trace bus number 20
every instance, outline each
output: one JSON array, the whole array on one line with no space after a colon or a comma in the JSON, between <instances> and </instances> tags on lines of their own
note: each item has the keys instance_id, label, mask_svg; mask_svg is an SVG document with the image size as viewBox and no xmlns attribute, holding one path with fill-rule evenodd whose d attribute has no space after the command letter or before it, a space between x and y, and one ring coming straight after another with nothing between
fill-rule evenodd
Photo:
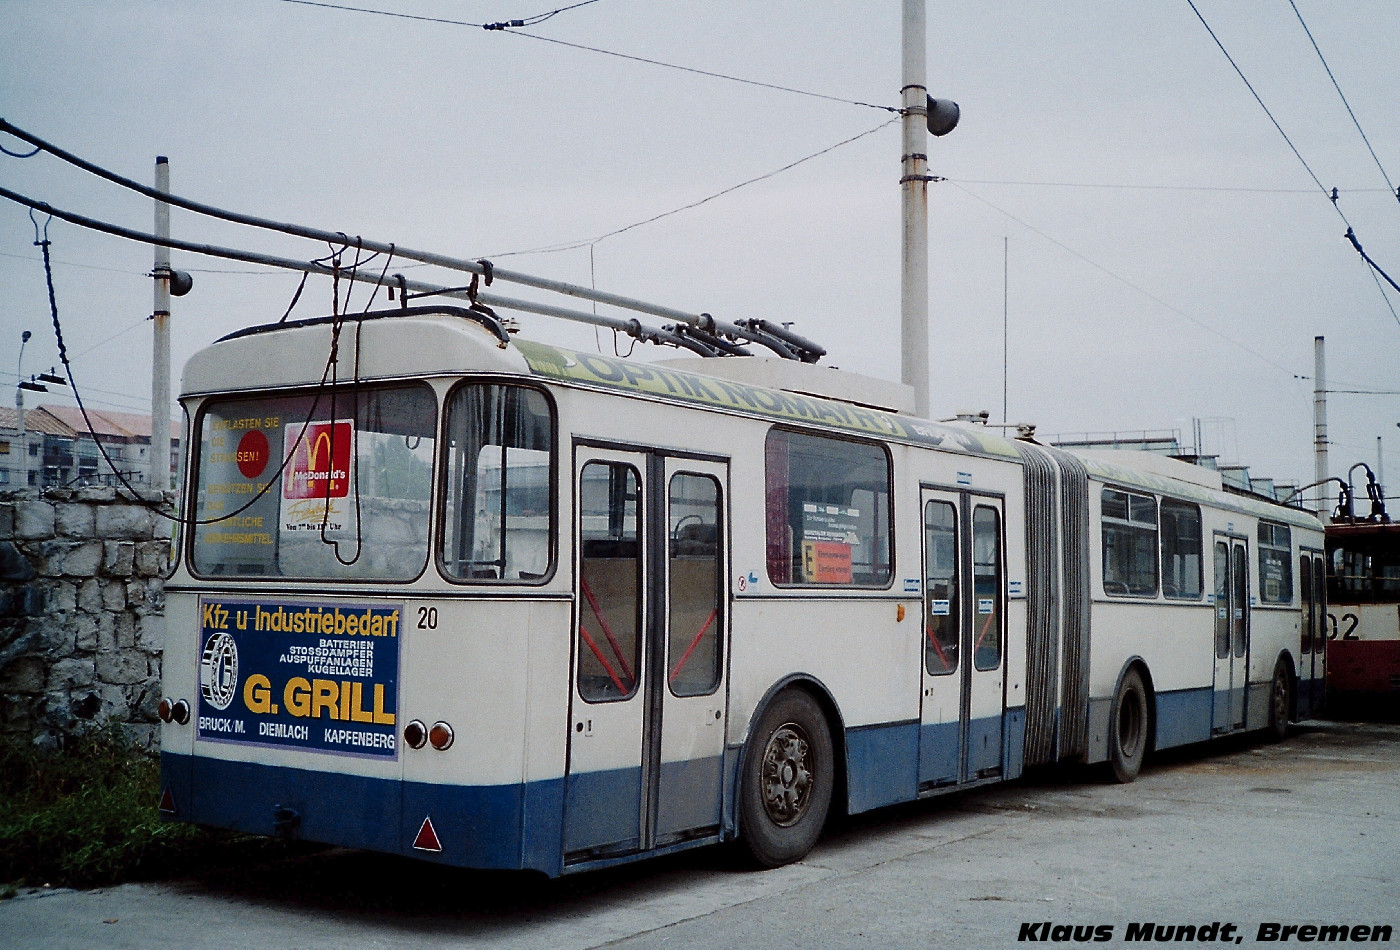
<instances>
[{"instance_id":1,"label":"bus number 20","mask_svg":"<svg viewBox=\"0 0 1400 950\"><path fill-rule=\"evenodd\" d=\"M438 625L438 612L436 607L419 606L417 614L417 629L436 629Z\"/></svg>"}]
</instances>

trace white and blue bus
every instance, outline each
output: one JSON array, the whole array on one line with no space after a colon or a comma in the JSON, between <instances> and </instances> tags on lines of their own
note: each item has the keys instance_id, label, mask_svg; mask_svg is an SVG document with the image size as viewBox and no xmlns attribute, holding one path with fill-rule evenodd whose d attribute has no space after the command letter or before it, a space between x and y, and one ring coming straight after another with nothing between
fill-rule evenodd
<instances>
[{"instance_id":1,"label":"white and blue bus","mask_svg":"<svg viewBox=\"0 0 1400 950\"><path fill-rule=\"evenodd\" d=\"M811 849L832 809L853 813L1016 777L1035 765L1099 762L1129 782L1152 751L1259 728L1281 736L1319 697L1320 606L1309 576L1321 573L1323 528L1308 512L1222 491L1218 474L1158 456L1072 453L910 416L900 388L793 361L732 357L642 363L520 340L474 311L433 307L277 324L238 332L197 353L184 370L186 522L167 589L160 810L174 820L412 856L457 866L567 873L737 838L761 866L794 861Z\"/></svg>"}]
</instances>

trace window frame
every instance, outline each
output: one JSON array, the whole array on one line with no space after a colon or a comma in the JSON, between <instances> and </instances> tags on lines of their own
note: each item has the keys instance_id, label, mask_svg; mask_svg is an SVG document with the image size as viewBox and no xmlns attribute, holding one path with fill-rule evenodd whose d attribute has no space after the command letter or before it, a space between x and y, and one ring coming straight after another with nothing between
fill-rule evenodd
<instances>
[{"instance_id":1,"label":"window frame","mask_svg":"<svg viewBox=\"0 0 1400 950\"><path fill-rule=\"evenodd\" d=\"M1287 607L1294 603L1296 589L1292 562L1295 555L1291 527L1286 524L1260 518L1256 532L1257 542L1257 588L1258 606ZM1285 588L1279 597L1267 597L1266 566L1269 562L1279 564ZM1275 541L1280 530L1286 539L1286 544L1282 547Z\"/></svg>"},{"instance_id":2,"label":"window frame","mask_svg":"<svg viewBox=\"0 0 1400 950\"><path fill-rule=\"evenodd\" d=\"M1165 599L1176 601L1201 602L1205 594L1204 571L1204 522L1201 506L1195 503L1164 496L1159 499L1157 508L1159 553L1158 557L1159 589ZM1165 510L1169 507L1177 510L1194 512L1196 529L1197 555L1197 590L1195 594L1179 593L1169 593L1165 581L1167 557L1165 522ZM1173 539L1179 541L1180 535L1176 535ZM1179 552L1179 546L1172 553Z\"/></svg>"},{"instance_id":3,"label":"window frame","mask_svg":"<svg viewBox=\"0 0 1400 950\"><path fill-rule=\"evenodd\" d=\"M888 445L882 442L859 439L776 424L765 432L763 447L763 495L764 527L763 535L765 576L775 588L789 590L867 592L890 591L895 584L896 526L894 507L895 495L893 458ZM882 584L840 583L821 583L813 581L779 581L774 578L769 532L771 527L769 501L772 489L769 454L772 439L778 434L789 435L873 449L883 461L885 478L884 533L883 555L888 574ZM791 510L791 485L789 481L783 513L785 524L789 521ZM878 552L872 552L871 565L881 563L875 556Z\"/></svg>"},{"instance_id":4,"label":"window frame","mask_svg":"<svg viewBox=\"0 0 1400 950\"><path fill-rule=\"evenodd\" d=\"M725 649L728 624L726 609L725 555L728 540L725 528L725 487L716 473L696 472L679 468L666 479L665 495L666 547L665 557L666 617L665 663L667 687L672 697L681 698L714 695L724 682L725 666L728 660ZM677 480L683 478L700 479L712 482L715 491L714 502L716 536L714 558L715 567L714 614L709 627L703 632L714 641L714 658L711 683L703 690L677 690L673 676L679 670L674 648L679 644L676 638L676 605L674 567L679 557L672 548L677 539L672 537L671 521ZM691 649L702 641L699 635L688 643L689 649L683 650L681 659L688 659Z\"/></svg>"},{"instance_id":5,"label":"window frame","mask_svg":"<svg viewBox=\"0 0 1400 950\"><path fill-rule=\"evenodd\" d=\"M1155 600L1161 596L1160 505L1157 496L1151 493L1104 484L1099 495L1100 547L1101 565L1099 581L1105 595L1109 597L1139 600ZM1114 526L1120 536L1129 536L1128 531L1147 532L1147 522L1133 522L1132 517L1132 498L1146 499L1152 503L1153 517L1151 526L1152 542L1149 546L1153 557L1152 590L1136 591L1129 589L1121 591L1110 590L1108 581L1109 553L1109 527ZM1111 517L1104 514L1104 498L1110 491L1125 497L1125 518Z\"/></svg>"},{"instance_id":6,"label":"window frame","mask_svg":"<svg viewBox=\"0 0 1400 950\"><path fill-rule=\"evenodd\" d=\"M550 584L559 570L560 458L561 454L558 407L551 390L534 382L515 377L473 376L456 380L443 395L439 409L439 437L435 515L437 525L434 533L432 554L439 576L448 584L473 589L491 586L538 587ZM526 389L540 394L545 399L550 419L550 456L548 466L547 569L534 578L478 578L462 577L447 571L445 555L448 539L447 504L450 488L447 468L449 464L450 412L453 402L461 391L471 386L493 386L501 388Z\"/></svg>"},{"instance_id":7,"label":"window frame","mask_svg":"<svg viewBox=\"0 0 1400 950\"><path fill-rule=\"evenodd\" d=\"M195 512L205 465L202 451L205 420L211 409L231 403L249 403L268 400L309 398L318 414L323 410L329 413L331 402L330 385L211 393L202 400L189 430L189 446L182 456L189 471L181 474L184 484L185 510ZM325 574L254 574L248 573L214 574L200 570L196 560L199 520L196 514L196 520L180 530L175 545L189 575L204 582L323 583L402 586L418 582L428 571L434 557L431 531L425 533L426 548L423 563L411 576L386 577L376 576L349 577ZM430 430L434 443L428 478L428 515L430 522L435 518L434 499L439 490L438 479L442 427L445 413L437 391L430 381L422 378L386 378L339 384L335 387L335 400L357 401L367 393L398 389L423 391L429 395L434 417ZM277 475L278 483L265 494L280 498L282 494L281 480L287 461L284 457L275 469L270 458L267 466ZM303 425L317 420L297 414L292 419L291 425ZM29 472L32 485L35 472ZM360 544L370 543L363 536ZM239 502L234 511L247 502ZM336 422L353 421L337 418Z\"/></svg>"}]
</instances>

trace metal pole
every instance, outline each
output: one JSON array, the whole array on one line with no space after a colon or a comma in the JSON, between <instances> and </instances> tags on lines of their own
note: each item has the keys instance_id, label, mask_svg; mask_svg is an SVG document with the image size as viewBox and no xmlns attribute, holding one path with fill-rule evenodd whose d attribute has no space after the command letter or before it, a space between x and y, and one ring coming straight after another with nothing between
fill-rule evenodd
<instances>
[{"instance_id":1,"label":"metal pole","mask_svg":"<svg viewBox=\"0 0 1400 950\"><path fill-rule=\"evenodd\" d=\"M1325 359L1323 336L1315 336L1315 363L1314 428L1315 466L1314 481L1321 483L1328 479L1328 462L1326 410ZM1317 508L1322 517L1326 518L1326 490L1320 487L1317 499Z\"/></svg>"},{"instance_id":2,"label":"metal pole","mask_svg":"<svg viewBox=\"0 0 1400 950\"><path fill-rule=\"evenodd\" d=\"M927 133L926 49L925 0L903 0L902 53L902 175L903 239L901 301L901 346L902 382L914 389L915 416L929 418L928 239L927 203L928 187L927 156L924 151Z\"/></svg>"},{"instance_id":3,"label":"metal pole","mask_svg":"<svg viewBox=\"0 0 1400 950\"><path fill-rule=\"evenodd\" d=\"M1004 236L1003 299L1003 408L1002 419L1003 423L1009 423L1008 399L1007 394L1008 390L1009 322L1009 300L1008 296L1009 278L1009 237Z\"/></svg>"},{"instance_id":4,"label":"metal pole","mask_svg":"<svg viewBox=\"0 0 1400 950\"><path fill-rule=\"evenodd\" d=\"M1383 500L1385 487L1383 453L1383 444L1381 436L1377 436L1377 463L1376 474L1378 493Z\"/></svg>"},{"instance_id":5,"label":"metal pole","mask_svg":"<svg viewBox=\"0 0 1400 950\"><path fill-rule=\"evenodd\" d=\"M25 330L22 334L22 339L17 368L16 406L17 414L18 448L20 457L19 472L19 490L28 489L28 449L23 396L23 389L19 384L23 382L22 369L22 362L24 349L32 335L31 331Z\"/></svg>"},{"instance_id":6,"label":"metal pole","mask_svg":"<svg viewBox=\"0 0 1400 950\"><path fill-rule=\"evenodd\" d=\"M151 434L148 483L155 491L167 491L170 486L170 300L170 249L157 243L154 247L153 361L152 366ZM157 198L154 210L154 234L161 239L168 239L170 232L170 205ZM168 158L158 155L155 166L155 189L163 195L170 191Z\"/></svg>"}]
</instances>

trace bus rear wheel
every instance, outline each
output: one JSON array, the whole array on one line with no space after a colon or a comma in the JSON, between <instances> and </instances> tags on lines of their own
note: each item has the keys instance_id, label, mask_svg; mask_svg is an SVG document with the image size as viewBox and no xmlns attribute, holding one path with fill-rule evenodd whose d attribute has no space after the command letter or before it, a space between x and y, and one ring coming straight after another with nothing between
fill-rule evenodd
<instances>
[{"instance_id":1,"label":"bus rear wheel","mask_svg":"<svg viewBox=\"0 0 1400 950\"><path fill-rule=\"evenodd\" d=\"M1271 740L1277 742L1286 739L1292 710L1292 679L1287 664L1280 658L1275 668L1271 690L1268 727L1268 735Z\"/></svg>"},{"instance_id":2,"label":"bus rear wheel","mask_svg":"<svg viewBox=\"0 0 1400 950\"><path fill-rule=\"evenodd\" d=\"M1141 769L1148 744L1149 716L1146 689L1139 671L1134 667L1125 673L1120 683L1112 705L1109 741L1109 758L1115 780L1125 784L1134 781Z\"/></svg>"},{"instance_id":3,"label":"bus rear wheel","mask_svg":"<svg viewBox=\"0 0 1400 950\"><path fill-rule=\"evenodd\" d=\"M833 746L826 719L816 701L802 690L788 689L773 698L750 735L742 776L739 807L741 837L751 858L761 867L776 867L803 858L817 842L829 810L834 784Z\"/></svg>"}]
</instances>

